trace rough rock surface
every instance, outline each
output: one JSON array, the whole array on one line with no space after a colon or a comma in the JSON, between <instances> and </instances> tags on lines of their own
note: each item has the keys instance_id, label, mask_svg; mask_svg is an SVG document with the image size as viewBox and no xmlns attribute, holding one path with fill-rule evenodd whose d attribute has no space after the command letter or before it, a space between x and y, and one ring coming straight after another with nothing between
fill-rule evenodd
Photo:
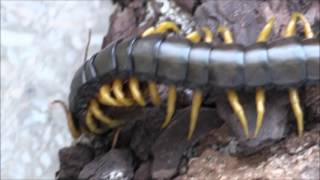
<instances>
[{"instance_id":1,"label":"rough rock surface","mask_svg":"<svg viewBox=\"0 0 320 180\"><path fill-rule=\"evenodd\" d=\"M84 166L88 163L93 159L94 155L92 148L86 147L87 146L77 145L79 146L74 146L66 148L61 149L59 152L60 167L60 171L57 172L56 177L58 179L63 179L72 178L74 179L78 177L78 175Z\"/></svg>"},{"instance_id":2,"label":"rough rock surface","mask_svg":"<svg viewBox=\"0 0 320 180\"><path fill-rule=\"evenodd\" d=\"M110 150L109 152L102 156L96 158L86 165L79 174L78 178L81 179L95 180L100 179L132 179L134 175L133 172L133 159L131 153L127 150L115 149L117 150Z\"/></svg>"},{"instance_id":3,"label":"rough rock surface","mask_svg":"<svg viewBox=\"0 0 320 180\"><path fill-rule=\"evenodd\" d=\"M223 123L216 113L215 110L207 108L203 108L200 110L198 122L197 127L191 140L187 140L186 136L188 131L189 122L188 121L190 112L190 108L179 110L173 118L173 122L169 126L161 135L157 140L152 147L152 153L154 158L152 165L152 177L155 179L165 179L171 177L177 173L177 169L180 163L181 158L186 152L188 147L190 148L193 144L197 142L201 137L203 138L209 131L218 127Z\"/></svg>"},{"instance_id":4,"label":"rough rock surface","mask_svg":"<svg viewBox=\"0 0 320 180\"><path fill-rule=\"evenodd\" d=\"M289 137L278 144L265 149L254 155L250 156L231 156L213 149L206 149L201 156L190 160L188 166L189 168L187 174L174 178L177 180L196 179L211 180L226 180L231 179L240 180L245 179L250 180L261 179L265 180L282 179L290 180L297 179L316 180L320 178L320 146L319 148L320 140L319 131L315 132L308 132L303 137L299 138L294 135Z\"/></svg>"}]
</instances>

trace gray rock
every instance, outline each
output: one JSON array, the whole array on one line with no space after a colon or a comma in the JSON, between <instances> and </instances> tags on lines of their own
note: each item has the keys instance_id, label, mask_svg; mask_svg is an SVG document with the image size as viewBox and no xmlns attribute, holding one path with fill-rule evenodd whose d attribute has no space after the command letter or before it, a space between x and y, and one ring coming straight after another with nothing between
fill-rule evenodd
<instances>
[{"instance_id":1,"label":"gray rock","mask_svg":"<svg viewBox=\"0 0 320 180\"><path fill-rule=\"evenodd\" d=\"M151 178L151 162L149 161L142 163L138 169L137 169L135 173L134 180L150 180Z\"/></svg>"},{"instance_id":2,"label":"gray rock","mask_svg":"<svg viewBox=\"0 0 320 180\"><path fill-rule=\"evenodd\" d=\"M78 175L84 166L92 160L94 156L92 149L86 146L79 145L66 148L61 149L59 152L60 170L57 172L56 177L58 179L74 179L78 177Z\"/></svg>"},{"instance_id":3,"label":"gray rock","mask_svg":"<svg viewBox=\"0 0 320 180\"><path fill-rule=\"evenodd\" d=\"M184 10L190 13L193 13L194 9L198 2L196 1L198 0L175 0L176 4L182 8Z\"/></svg>"},{"instance_id":4,"label":"gray rock","mask_svg":"<svg viewBox=\"0 0 320 180\"><path fill-rule=\"evenodd\" d=\"M102 156L96 158L85 166L80 173L78 177L80 179L84 179L95 180L100 179L115 180L128 180L133 178L133 159L129 151L127 150L113 149L109 151L109 152Z\"/></svg>"},{"instance_id":5,"label":"gray rock","mask_svg":"<svg viewBox=\"0 0 320 180\"><path fill-rule=\"evenodd\" d=\"M136 123L134 132L131 136L130 148L134 151L135 155L136 156L141 160L145 161L146 160L150 157L151 152L151 148L154 143L159 136L162 130L160 127L165 117L164 111L159 110L159 108L145 108L143 112L141 120Z\"/></svg>"},{"instance_id":6,"label":"gray rock","mask_svg":"<svg viewBox=\"0 0 320 180\"><path fill-rule=\"evenodd\" d=\"M160 136L155 143L152 148L152 152L154 159L152 165L152 178L157 179L162 179L169 178L175 175L176 173L182 157L186 150L201 138L205 136L209 131L220 126L223 122L218 118L214 109L207 108L203 108L200 110L199 117L196 129L191 140L187 140L187 135L189 124L190 108L184 108L186 109L179 110L174 117L171 123L164 131Z\"/></svg>"}]
</instances>

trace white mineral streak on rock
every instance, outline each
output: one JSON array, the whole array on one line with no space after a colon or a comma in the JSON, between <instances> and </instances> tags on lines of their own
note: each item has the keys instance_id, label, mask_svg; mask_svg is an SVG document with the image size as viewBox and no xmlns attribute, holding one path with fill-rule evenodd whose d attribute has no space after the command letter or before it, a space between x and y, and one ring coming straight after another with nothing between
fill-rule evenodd
<instances>
[{"instance_id":1,"label":"white mineral streak on rock","mask_svg":"<svg viewBox=\"0 0 320 180\"><path fill-rule=\"evenodd\" d=\"M181 8L176 5L174 1L164 0L155 0L155 2L156 2L162 5L162 6L160 9L161 17L160 15L159 22L169 20L173 21L181 26L182 33L183 32L187 33L191 32L193 27L195 26L191 16L186 12L184 12Z\"/></svg>"}]
</instances>

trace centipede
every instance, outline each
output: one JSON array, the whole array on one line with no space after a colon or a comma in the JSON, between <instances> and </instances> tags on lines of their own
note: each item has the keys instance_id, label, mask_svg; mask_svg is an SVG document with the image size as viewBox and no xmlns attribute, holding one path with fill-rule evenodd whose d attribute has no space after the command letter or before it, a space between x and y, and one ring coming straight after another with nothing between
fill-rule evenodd
<instances>
[{"instance_id":1,"label":"centipede","mask_svg":"<svg viewBox=\"0 0 320 180\"><path fill-rule=\"evenodd\" d=\"M232 33L227 27L220 25L217 29L217 33L223 40L223 44L213 45L215 34L207 27L202 27L187 34L181 34L179 27L171 21L166 21L147 29L141 34L135 36L114 41L88 59L76 72L72 81L68 107L64 107L68 115L68 126L72 136L76 138L85 132L101 135L120 128L127 123L123 120L114 118L103 110L109 107L118 109L134 106L144 107L148 105L159 107L163 103L158 90L159 84L167 86L166 115L161 128L166 128L170 123L175 112L177 97L177 87L192 90L192 97L189 128L186 139L191 139L197 124L197 120L205 92L214 92L227 97L230 106L240 123L245 137L254 138L258 135L264 120L266 93L269 89L281 89L287 91L295 121L297 125L297 133L300 137L304 131L304 114L299 97L298 88L320 83L320 45L307 19L301 13L293 12L281 39L272 42L268 41L274 22L274 18L269 19L258 35L255 43L249 46L244 46L234 42ZM254 132L249 132L247 119L238 95L242 91L253 91L256 95L256 126ZM296 30L298 23L302 23L304 38L296 37Z\"/></svg>"}]
</instances>

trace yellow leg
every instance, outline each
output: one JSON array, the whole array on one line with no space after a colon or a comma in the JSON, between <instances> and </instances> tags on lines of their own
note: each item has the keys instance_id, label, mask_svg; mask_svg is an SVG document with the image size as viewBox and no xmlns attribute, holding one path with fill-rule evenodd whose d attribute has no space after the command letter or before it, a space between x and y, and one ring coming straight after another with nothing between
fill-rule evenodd
<instances>
[{"instance_id":1,"label":"yellow leg","mask_svg":"<svg viewBox=\"0 0 320 180\"><path fill-rule=\"evenodd\" d=\"M96 134L102 134L106 132L106 130L102 129L97 127L92 116L92 114L89 110L86 115L85 121L88 128L90 132L92 132Z\"/></svg>"},{"instance_id":2,"label":"yellow leg","mask_svg":"<svg viewBox=\"0 0 320 180\"><path fill-rule=\"evenodd\" d=\"M98 120L112 128L117 126L121 124L121 121L112 120L111 118L105 115L104 114L100 109L99 106L98 102L95 100L91 100L89 107L89 110L97 120Z\"/></svg>"},{"instance_id":3,"label":"yellow leg","mask_svg":"<svg viewBox=\"0 0 320 180\"><path fill-rule=\"evenodd\" d=\"M189 130L188 135L188 137L189 141L192 137L194 131L196 127L197 122L200 108L201 107L202 97L202 91L200 90L196 90L193 92L192 103L191 114Z\"/></svg>"},{"instance_id":4,"label":"yellow leg","mask_svg":"<svg viewBox=\"0 0 320 180\"><path fill-rule=\"evenodd\" d=\"M290 20L285 30L284 38L285 37L290 37L295 35L296 31L296 25L298 20L300 19L302 22L304 26L304 30L305 36L308 40L308 38L312 38L314 37L314 33L313 32L310 24L306 18L305 18L303 14L297 12L293 12Z\"/></svg>"},{"instance_id":5,"label":"yellow leg","mask_svg":"<svg viewBox=\"0 0 320 180\"><path fill-rule=\"evenodd\" d=\"M265 111L265 93L264 89L260 88L257 88L256 93L256 107L257 111L256 126L254 134L254 139L258 135L260 130L263 123L263 119Z\"/></svg>"},{"instance_id":6,"label":"yellow leg","mask_svg":"<svg viewBox=\"0 0 320 180\"><path fill-rule=\"evenodd\" d=\"M99 93L97 98L99 102L105 105L112 106L122 106L122 104L118 102L117 101L116 99L112 97L111 92L111 87L108 85L104 85L100 88Z\"/></svg>"},{"instance_id":7,"label":"yellow leg","mask_svg":"<svg viewBox=\"0 0 320 180\"><path fill-rule=\"evenodd\" d=\"M74 121L72 117L71 113L68 108L64 102L59 100L56 100L52 102L51 105L56 104L60 104L62 106L67 118L67 122L68 128L70 133L74 139L77 139L81 134L80 130L75 126Z\"/></svg>"},{"instance_id":8,"label":"yellow leg","mask_svg":"<svg viewBox=\"0 0 320 180\"><path fill-rule=\"evenodd\" d=\"M261 31L258 36L257 41L258 42L265 42L267 41L272 30L272 29L274 22L274 20L276 19L273 18L269 19L267 23Z\"/></svg>"},{"instance_id":9,"label":"yellow leg","mask_svg":"<svg viewBox=\"0 0 320 180\"><path fill-rule=\"evenodd\" d=\"M293 13L289 22L285 30L284 38L285 37L291 37L295 35L296 33L296 24L299 19L301 20L304 26L304 30L305 36L306 39L313 38L314 34L311 28L310 24L303 14L295 12L296 13ZM299 97L297 89L293 88L289 90L289 97L291 105L292 108L296 119L298 131L298 136L302 136L304 130L304 126L303 113L300 103Z\"/></svg>"},{"instance_id":10,"label":"yellow leg","mask_svg":"<svg viewBox=\"0 0 320 180\"><path fill-rule=\"evenodd\" d=\"M201 38L201 35L196 31L189 33L186 37L187 39L194 43L200 42Z\"/></svg>"},{"instance_id":11,"label":"yellow leg","mask_svg":"<svg viewBox=\"0 0 320 180\"><path fill-rule=\"evenodd\" d=\"M113 88L113 92L115 96L116 97L118 102L126 106L130 106L134 103L133 102L131 99L127 99L124 94L123 90L122 81L119 79L115 79L117 80L114 80L112 88Z\"/></svg>"},{"instance_id":12,"label":"yellow leg","mask_svg":"<svg viewBox=\"0 0 320 180\"><path fill-rule=\"evenodd\" d=\"M257 112L256 125L254 135L254 139L258 135L260 130L263 123L263 119L265 111L265 92L263 88L258 87L256 91L256 108ZM265 42L267 41L270 34L271 33L274 22L274 18L271 18L264 27L260 33L257 39L257 42Z\"/></svg>"},{"instance_id":13,"label":"yellow leg","mask_svg":"<svg viewBox=\"0 0 320 180\"><path fill-rule=\"evenodd\" d=\"M239 99L235 90L230 89L232 90L227 90L227 94L229 102L233 110L239 119L241 124L243 128L244 133L247 138L249 137L249 133L247 119L245 115L245 113L239 101ZM223 26L219 26L218 29L218 33L221 33L226 44L231 44L233 43L233 39L231 31L227 28Z\"/></svg>"},{"instance_id":14,"label":"yellow leg","mask_svg":"<svg viewBox=\"0 0 320 180\"><path fill-rule=\"evenodd\" d=\"M202 91L200 90L194 90L193 92L192 103L191 112L189 129L188 134L188 139L190 140L196 127L197 122L200 108L201 107L202 99ZM186 38L195 43L200 41L201 39L201 37L199 33L197 32L192 32L186 36ZM203 29L205 32L205 38L204 38L207 43L212 42L213 35L209 28L203 28Z\"/></svg>"},{"instance_id":15,"label":"yellow leg","mask_svg":"<svg viewBox=\"0 0 320 180\"><path fill-rule=\"evenodd\" d=\"M154 34L155 30L155 27L151 27L147 29L142 33L141 37L142 36L143 37L148 36L152 34Z\"/></svg>"},{"instance_id":16,"label":"yellow leg","mask_svg":"<svg viewBox=\"0 0 320 180\"><path fill-rule=\"evenodd\" d=\"M153 104L153 105L158 107L158 105L159 107L161 103L161 99L157 89L157 84L153 81L149 81L148 84L148 89L151 97L151 101Z\"/></svg>"},{"instance_id":17,"label":"yellow leg","mask_svg":"<svg viewBox=\"0 0 320 180\"><path fill-rule=\"evenodd\" d=\"M129 82L129 87L134 100L141 106L145 106L146 104L146 103L142 95L141 94L139 86L139 82L138 82L137 78L133 77L130 77Z\"/></svg>"},{"instance_id":18,"label":"yellow leg","mask_svg":"<svg viewBox=\"0 0 320 180\"><path fill-rule=\"evenodd\" d=\"M231 106L233 110L236 114L239 119L243 129L244 133L247 138L249 137L249 132L248 127L247 120L245 116L245 113L240 103L237 95L235 91L233 90L228 90L227 93L228 99Z\"/></svg>"},{"instance_id":19,"label":"yellow leg","mask_svg":"<svg viewBox=\"0 0 320 180\"><path fill-rule=\"evenodd\" d=\"M304 130L304 126L303 113L302 109L300 105L299 97L298 92L296 89L290 89L289 92L289 97L291 104L296 120L297 124L298 134L300 136L302 136Z\"/></svg>"},{"instance_id":20,"label":"yellow leg","mask_svg":"<svg viewBox=\"0 0 320 180\"><path fill-rule=\"evenodd\" d=\"M223 26L219 26L217 30L218 32L218 33L222 34L224 41L226 44L231 44L233 43L233 39L231 31L227 28Z\"/></svg>"},{"instance_id":21,"label":"yellow leg","mask_svg":"<svg viewBox=\"0 0 320 180\"><path fill-rule=\"evenodd\" d=\"M202 30L205 34L204 42L208 43L212 43L213 39L213 34L209 27L203 27Z\"/></svg>"},{"instance_id":22,"label":"yellow leg","mask_svg":"<svg viewBox=\"0 0 320 180\"><path fill-rule=\"evenodd\" d=\"M176 96L176 87L174 85L170 85L168 91L167 109L167 112L164 123L162 124L162 128L168 127L167 126L170 122L173 116L175 110Z\"/></svg>"},{"instance_id":23,"label":"yellow leg","mask_svg":"<svg viewBox=\"0 0 320 180\"><path fill-rule=\"evenodd\" d=\"M173 22L169 21L167 21L160 23L156 28L155 33L164 33L170 30L177 33L177 32L181 31L180 30L177 25Z\"/></svg>"}]
</instances>

